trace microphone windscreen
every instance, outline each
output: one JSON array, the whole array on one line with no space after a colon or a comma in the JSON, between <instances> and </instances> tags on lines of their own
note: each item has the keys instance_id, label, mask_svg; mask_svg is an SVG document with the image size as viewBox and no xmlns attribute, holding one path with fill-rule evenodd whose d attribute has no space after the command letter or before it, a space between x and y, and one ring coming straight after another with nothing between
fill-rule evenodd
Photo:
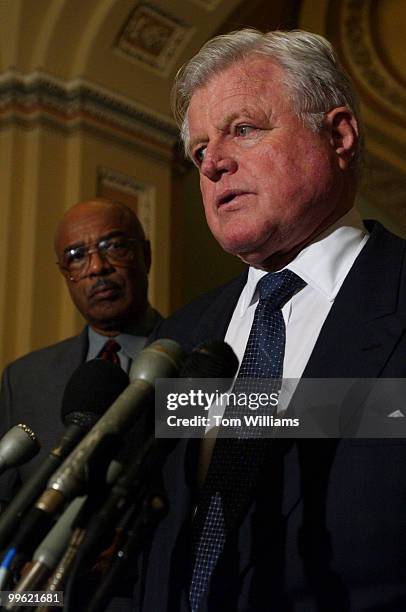
<instances>
[{"instance_id":1,"label":"microphone windscreen","mask_svg":"<svg viewBox=\"0 0 406 612\"><path fill-rule=\"evenodd\" d=\"M193 350L185 362L178 377L183 378L233 378L237 371L239 363L237 358L232 348L225 342L214 340L216 341L208 341L200 345Z\"/></svg>"},{"instance_id":2,"label":"microphone windscreen","mask_svg":"<svg viewBox=\"0 0 406 612\"><path fill-rule=\"evenodd\" d=\"M92 427L94 423L116 399L129 384L129 377L118 365L103 359L94 359L83 363L78 367L72 375L66 386L62 400L61 417L65 426L74 424Z\"/></svg>"}]
</instances>

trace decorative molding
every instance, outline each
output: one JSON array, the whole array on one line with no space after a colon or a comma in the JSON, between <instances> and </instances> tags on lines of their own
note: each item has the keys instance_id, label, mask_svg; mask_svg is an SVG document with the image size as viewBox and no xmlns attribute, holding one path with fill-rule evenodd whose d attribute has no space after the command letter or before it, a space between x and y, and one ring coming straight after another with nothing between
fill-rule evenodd
<instances>
[{"instance_id":1,"label":"decorative molding","mask_svg":"<svg viewBox=\"0 0 406 612\"><path fill-rule=\"evenodd\" d=\"M122 31L115 45L115 49L120 52L128 59L138 62L145 68L151 69L162 76L167 76L174 67L176 59L184 48L195 29L187 26L168 14L164 13L152 5L145 3L137 6L131 14Z\"/></svg>"},{"instance_id":2,"label":"decorative molding","mask_svg":"<svg viewBox=\"0 0 406 612\"><path fill-rule=\"evenodd\" d=\"M155 204L155 190L154 186L138 181L132 177L106 167L99 167L97 170L97 194L102 194L104 188L130 196L136 203L136 213L141 223L148 238L153 242L154 234Z\"/></svg>"},{"instance_id":3,"label":"decorative molding","mask_svg":"<svg viewBox=\"0 0 406 612\"><path fill-rule=\"evenodd\" d=\"M94 83L79 79L67 83L43 73L36 72L26 75L10 71L0 75L0 129L12 123L24 124L29 127L42 123L50 123L65 130L90 129L107 133L124 144L140 143L144 149L154 150L156 154L167 159L172 157L172 149L178 138L178 131L174 122L147 111L133 101L116 95Z\"/></svg>"},{"instance_id":4,"label":"decorative molding","mask_svg":"<svg viewBox=\"0 0 406 612\"><path fill-rule=\"evenodd\" d=\"M406 90L403 84L392 76L386 67L384 61L380 56L379 48L374 40L372 17L373 0L343 0L339 3L340 19L342 26L342 35L341 43L346 62L354 76L362 82L379 102L402 118L406 120Z\"/></svg>"}]
</instances>

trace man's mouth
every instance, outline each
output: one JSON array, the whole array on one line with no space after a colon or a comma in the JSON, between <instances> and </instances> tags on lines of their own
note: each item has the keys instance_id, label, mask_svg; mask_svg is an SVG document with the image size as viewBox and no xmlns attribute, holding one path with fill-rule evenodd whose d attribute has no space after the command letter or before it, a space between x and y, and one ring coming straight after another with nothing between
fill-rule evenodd
<instances>
[{"instance_id":1,"label":"man's mouth","mask_svg":"<svg viewBox=\"0 0 406 612\"><path fill-rule=\"evenodd\" d=\"M98 300L105 299L111 299L117 296L121 290L121 287L116 283L112 281L99 280L94 284L89 293L89 298L93 298Z\"/></svg>"},{"instance_id":2,"label":"man's mouth","mask_svg":"<svg viewBox=\"0 0 406 612\"><path fill-rule=\"evenodd\" d=\"M234 189L232 190L226 190L217 196L215 202L217 208L231 203L237 200L240 196L247 195L249 192L239 189Z\"/></svg>"}]
</instances>

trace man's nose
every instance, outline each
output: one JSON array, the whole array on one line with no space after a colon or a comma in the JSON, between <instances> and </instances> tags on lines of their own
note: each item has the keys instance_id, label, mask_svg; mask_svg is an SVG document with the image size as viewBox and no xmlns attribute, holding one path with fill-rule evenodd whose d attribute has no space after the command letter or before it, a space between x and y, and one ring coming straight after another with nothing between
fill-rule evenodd
<instances>
[{"instance_id":1,"label":"man's nose","mask_svg":"<svg viewBox=\"0 0 406 612\"><path fill-rule=\"evenodd\" d=\"M231 155L229 151L223 150L218 147L208 145L206 151L205 156L201 164L200 171L202 174L210 180L216 182L220 180L223 175L236 173L238 166L236 159Z\"/></svg>"},{"instance_id":2,"label":"man's nose","mask_svg":"<svg viewBox=\"0 0 406 612\"><path fill-rule=\"evenodd\" d=\"M89 259L88 264L88 276L95 275L104 274L112 269L112 266L106 257L101 254L98 249L92 249L88 255Z\"/></svg>"}]
</instances>

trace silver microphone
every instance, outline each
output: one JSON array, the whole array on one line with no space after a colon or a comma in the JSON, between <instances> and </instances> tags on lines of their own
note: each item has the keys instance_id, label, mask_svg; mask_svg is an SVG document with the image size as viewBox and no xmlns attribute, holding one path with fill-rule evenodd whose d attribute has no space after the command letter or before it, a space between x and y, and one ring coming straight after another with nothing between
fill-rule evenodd
<instances>
[{"instance_id":1,"label":"silver microphone","mask_svg":"<svg viewBox=\"0 0 406 612\"><path fill-rule=\"evenodd\" d=\"M40 444L34 432L26 424L18 424L10 429L0 440L0 475L10 468L16 467L23 464L33 458L40 451Z\"/></svg>"}]
</instances>

